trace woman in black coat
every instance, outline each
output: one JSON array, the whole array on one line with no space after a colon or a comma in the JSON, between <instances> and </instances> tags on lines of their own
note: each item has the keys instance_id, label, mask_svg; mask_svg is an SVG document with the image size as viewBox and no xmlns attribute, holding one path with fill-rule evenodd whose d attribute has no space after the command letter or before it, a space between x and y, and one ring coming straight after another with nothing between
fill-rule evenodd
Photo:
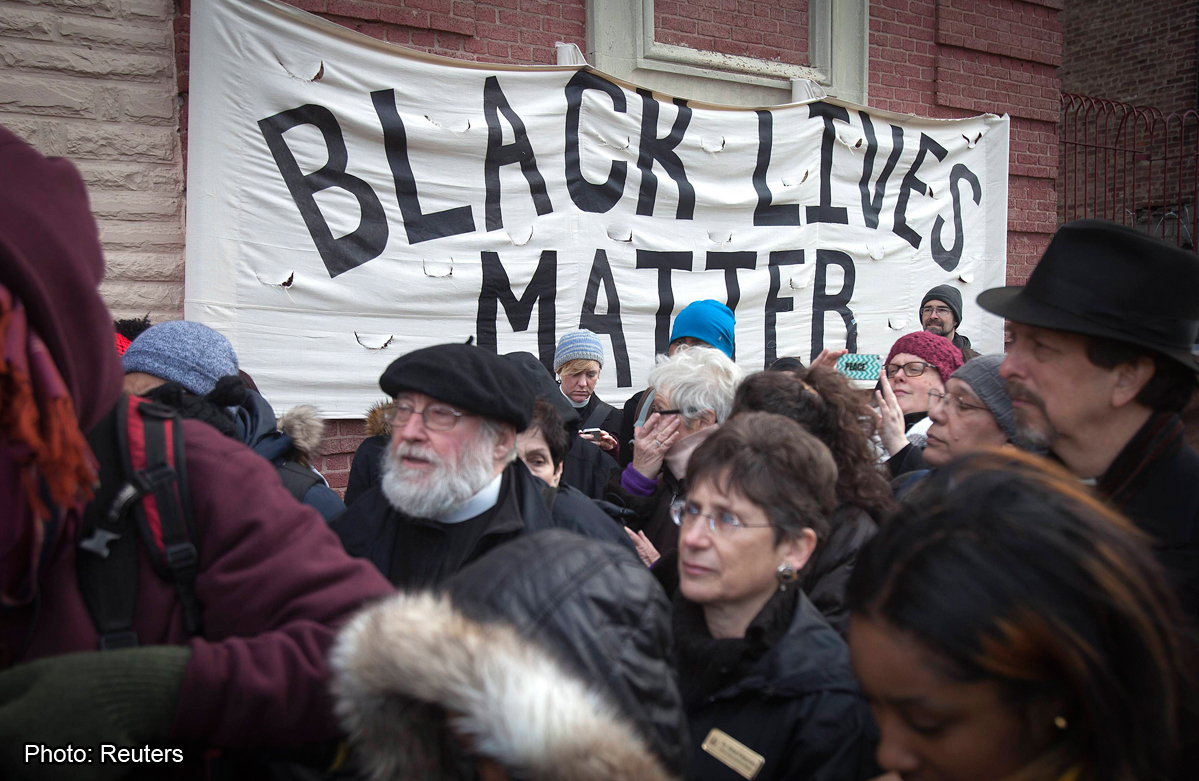
<instances>
[{"instance_id":1,"label":"woman in black coat","mask_svg":"<svg viewBox=\"0 0 1199 781\"><path fill-rule=\"evenodd\" d=\"M850 668L847 647L799 587L799 574L815 549L817 536L828 531L826 518L835 505L836 467L828 448L792 420L770 413L749 412L733 417L696 450L687 464L687 495L672 510L680 529L678 556L679 586L674 599L674 623L681 690L691 732L693 778L714 781L804 779L808 781L859 781L879 774L873 756L878 732Z\"/></svg>"}]
</instances>

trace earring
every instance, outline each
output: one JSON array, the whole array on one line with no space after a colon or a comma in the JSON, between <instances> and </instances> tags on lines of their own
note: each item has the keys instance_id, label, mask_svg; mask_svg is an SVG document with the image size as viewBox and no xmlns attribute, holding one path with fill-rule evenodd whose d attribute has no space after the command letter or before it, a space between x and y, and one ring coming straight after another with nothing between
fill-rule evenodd
<instances>
[{"instance_id":1,"label":"earring","mask_svg":"<svg viewBox=\"0 0 1199 781\"><path fill-rule=\"evenodd\" d=\"M1060 730L1064 730L1068 727L1068 722L1064 716L1058 715L1060 716L1055 717L1053 721L1055 727Z\"/></svg>"},{"instance_id":2,"label":"earring","mask_svg":"<svg viewBox=\"0 0 1199 781\"><path fill-rule=\"evenodd\" d=\"M798 574L794 567L789 563L783 563L776 569L776 578L779 584L779 591L785 592L788 586L798 580Z\"/></svg>"}]
</instances>

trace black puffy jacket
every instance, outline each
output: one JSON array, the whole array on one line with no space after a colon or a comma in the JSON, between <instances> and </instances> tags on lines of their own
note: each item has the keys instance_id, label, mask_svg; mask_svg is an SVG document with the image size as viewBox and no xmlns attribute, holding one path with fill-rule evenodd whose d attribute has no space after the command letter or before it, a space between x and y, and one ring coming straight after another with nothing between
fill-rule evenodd
<instances>
[{"instance_id":1,"label":"black puffy jacket","mask_svg":"<svg viewBox=\"0 0 1199 781\"><path fill-rule=\"evenodd\" d=\"M689 739L682 702L672 661L673 645L670 603L652 575L631 552L621 547L559 529L532 533L499 547L447 580L445 586L456 608L473 619L484 621L502 619L513 625L520 634L555 652L562 662L609 697L668 768L681 778L685 775Z\"/></svg>"},{"instance_id":2,"label":"black puffy jacket","mask_svg":"<svg viewBox=\"0 0 1199 781\"><path fill-rule=\"evenodd\" d=\"M847 637L849 612L845 604L845 590L859 551L878 531L878 526L864 509L852 504L840 504L829 517L831 532L828 537L821 541L801 573L801 586L808 597L829 623L842 637Z\"/></svg>"},{"instance_id":3,"label":"black puffy jacket","mask_svg":"<svg viewBox=\"0 0 1199 781\"><path fill-rule=\"evenodd\" d=\"M873 756L879 737L869 707L850 668L847 645L802 593L787 633L740 680L719 690L687 713L692 737L692 778L704 781L743 781L743 777L700 747L713 729L720 730L766 760L754 781L863 781L881 774Z\"/></svg>"}]
</instances>

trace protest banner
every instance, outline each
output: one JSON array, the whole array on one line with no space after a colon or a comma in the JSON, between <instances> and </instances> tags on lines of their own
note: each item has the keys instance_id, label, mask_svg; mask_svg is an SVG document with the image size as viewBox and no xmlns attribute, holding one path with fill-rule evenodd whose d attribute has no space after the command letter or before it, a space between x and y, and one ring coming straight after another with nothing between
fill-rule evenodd
<instances>
[{"instance_id":1,"label":"protest banner","mask_svg":"<svg viewBox=\"0 0 1199 781\"><path fill-rule=\"evenodd\" d=\"M884 354L897 336L919 328L917 308L929 287L948 282L964 291L964 331L982 353L1002 349L1002 322L977 308L976 293L1005 282L1008 119L991 115L955 120L933 120L881 112L828 99L777 107L743 108L707 105L651 92L582 66L521 67L457 61L394 47L271 0L195 0L192 21L185 314L228 335L243 365L277 408L313 402L329 417L358 417L381 395L376 379L389 362L413 348L474 337L481 346L503 352L528 350L550 364L558 336L578 326L600 333L608 355L598 392L615 404L643 386L656 354L665 351L674 314L696 299L725 301L736 313L736 361L754 371L787 354L807 361L825 347Z\"/></svg>"}]
</instances>

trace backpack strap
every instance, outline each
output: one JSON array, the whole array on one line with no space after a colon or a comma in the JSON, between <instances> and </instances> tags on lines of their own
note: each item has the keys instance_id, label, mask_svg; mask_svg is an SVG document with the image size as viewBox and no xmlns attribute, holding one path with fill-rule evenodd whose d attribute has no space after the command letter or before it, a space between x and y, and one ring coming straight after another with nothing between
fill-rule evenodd
<instances>
[{"instance_id":1,"label":"backpack strap","mask_svg":"<svg viewBox=\"0 0 1199 781\"><path fill-rule=\"evenodd\" d=\"M99 650L138 646L138 637L132 628L138 588L138 548L137 535L127 513L130 503L138 498L137 490L125 482L117 431L123 429L127 407L124 397L88 434L88 443L99 464L99 486L92 501L86 506L77 537L76 570L78 586L99 637Z\"/></svg>"},{"instance_id":2,"label":"backpack strap","mask_svg":"<svg viewBox=\"0 0 1199 781\"><path fill-rule=\"evenodd\" d=\"M302 503L307 492L316 484L323 482L320 476L311 469L298 463L288 461L276 468L284 486L296 500Z\"/></svg>"},{"instance_id":3,"label":"backpack strap","mask_svg":"<svg viewBox=\"0 0 1199 781\"><path fill-rule=\"evenodd\" d=\"M603 422L615 408L603 401L598 401L595 407L581 427L582 429L595 428L599 428Z\"/></svg>"},{"instance_id":4,"label":"backpack strap","mask_svg":"<svg viewBox=\"0 0 1199 781\"><path fill-rule=\"evenodd\" d=\"M182 422L177 412L171 408L135 397L129 397L125 428L118 428L118 437L124 437L121 448L129 481L144 499L133 507L133 515L149 553L151 563L159 576L175 585L183 611L185 630L192 636L202 631L202 610L194 587L198 569L198 555L193 540L195 536L190 495L186 475Z\"/></svg>"},{"instance_id":5,"label":"backpack strap","mask_svg":"<svg viewBox=\"0 0 1199 781\"><path fill-rule=\"evenodd\" d=\"M76 573L81 594L98 633L100 650L138 646L139 640L133 626L138 587L138 536L144 545L155 573L176 586L183 612L185 630L194 636L202 631L202 610L194 588L198 565L191 501L186 475L182 421L173 409L136 397L124 396L88 435L88 442L98 461L100 485L93 500L86 507L77 540Z\"/></svg>"}]
</instances>

